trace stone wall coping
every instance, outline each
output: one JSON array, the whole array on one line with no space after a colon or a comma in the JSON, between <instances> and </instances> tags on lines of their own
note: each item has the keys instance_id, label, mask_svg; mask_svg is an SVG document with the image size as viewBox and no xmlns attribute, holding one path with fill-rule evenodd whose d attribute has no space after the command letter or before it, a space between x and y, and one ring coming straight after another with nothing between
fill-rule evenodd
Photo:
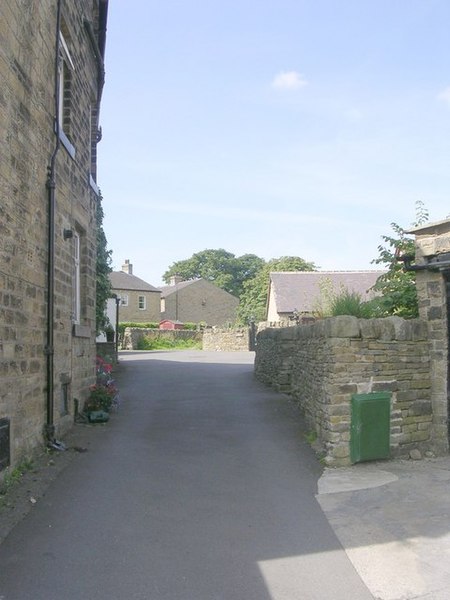
<instances>
[{"instance_id":1,"label":"stone wall coping","mask_svg":"<svg viewBox=\"0 0 450 600\"><path fill-rule=\"evenodd\" d=\"M428 339L428 323L421 319L414 319L406 320L400 317L392 317L369 319L359 319L352 316L344 315L335 317L326 318L315 323L282 328L269 328L262 330L258 333L258 339L270 338L288 340L319 338L350 338L377 339L383 341L423 341Z\"/></svg>"}]
</instances>

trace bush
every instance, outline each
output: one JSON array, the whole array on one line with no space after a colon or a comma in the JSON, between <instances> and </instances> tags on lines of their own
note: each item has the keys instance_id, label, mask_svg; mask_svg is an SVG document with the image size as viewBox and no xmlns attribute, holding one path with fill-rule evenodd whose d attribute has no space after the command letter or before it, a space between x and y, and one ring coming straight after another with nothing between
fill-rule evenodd
<instances>
[{"instance_id":1,"label":"bush","mask_svg":"<svg viewBox=\"0 0 450 600\"><path fill-rule=\"evenodd\" d=\"M173 350L196 349L201 349L202 347L201 341L193 339L185 340L180 339L176 340L159 338L153 339L144 336L138 340L137 347L138 350Z\"/></svg>"},{"instance_id":2,"label":"bush","mask_svg":"<svg viewBox=\"0 0 450 600\"><path fill-rule=\"evenodd\" d=\"M331 300L331 316L349 315L361 318L371 318L376 316L376 303L372 301L368 302L364 302L360 294L355 292L352 292L345 290Z\"/></svg>"}]
</instances>

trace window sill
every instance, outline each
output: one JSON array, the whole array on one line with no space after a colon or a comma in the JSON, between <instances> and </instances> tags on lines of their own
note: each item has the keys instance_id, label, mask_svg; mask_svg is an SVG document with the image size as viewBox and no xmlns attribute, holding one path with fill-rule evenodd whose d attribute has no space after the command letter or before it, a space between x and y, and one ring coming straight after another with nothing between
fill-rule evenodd
<instances>
[{"instance_id":1,"label":"window sill","mask_svg":"<svg viewBox=\"0 0 450 600\"><path fill-rule=\"evenodd\" d=\"M78 324L73 324L73 328L72 333L74 337L85 338L90 338L91 336L91 331L90 327Z\"/></svg>"},{"instance_id":2,"label":"window sill","mask_svg":"<svg viewBox=\"0 0 450 600\"><path fill-rule=\"evenodd\" d=\"M89 174L89 184L91 188L98 197L100 195L100 191L97 185L92 176L92 174Z\"/></svg>"},{"instance_id":3,"label":"window sill","mask_svg":"<svg viewBox=\"0 0 450 600\"><path fill-rule=\"evenodd\" d=\"M65 148L72 159L74 159L76 154L75 148L69 140L66 135L62 129L60 129L59 132L59 138L62 144Z\"/></svg>"}]
</instances>

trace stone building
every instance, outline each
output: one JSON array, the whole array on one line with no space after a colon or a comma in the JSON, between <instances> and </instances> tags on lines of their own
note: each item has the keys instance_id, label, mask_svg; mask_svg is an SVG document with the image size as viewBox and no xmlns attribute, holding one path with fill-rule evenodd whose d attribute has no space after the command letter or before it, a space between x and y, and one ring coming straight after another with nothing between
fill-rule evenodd
<instances>
[{"instance_id":1,"label":"stone building","mask_svg":"<svg viewBox=\"0 0 450 600\"><path fill-rule=\"evenodd\" d=\"M431 394L433 413L433 437L434 445L440 453L448 452L450 432L450 360L449 350L450 330L450 218L439 222L427 223L408 232L415 235L415 242L416 250L413 265L410 261L411 257L405 257L405 268L416 271L416 282L420 316L428 322L431 365L432 369L431 378L432 383Z\"/></svg>"},{"instance_id":2,"label":"stone building","mask_svg":"<svg viewBox=\"0 0 450 600\"><path fill-rule=\"evenodd\" d=\"M133 274L133 265L126 259L121 271L115 271L110 274L110 279L113 293L119 298L119 318L120 322L146 323L151 322L159 323L160 319L160 303L161 291L146 282Z\"/></svg>"},{"instance_id":3,"label":"stone building","mask_svg":"<svg viewBox=\"0 0 450 600\"><path fill-rule=\"evenodd\" d=\"M304 272L270 272L269 290L267 306L267 321L271 323L285 322L296 317L312 317L326 313L330 310L332 299L344 291L358 294L364 302L374 298L376 294L372 289L378 278L385 272L378 270L368 271L326 271Z\"/></svg>"},{"instance_id":4,"label":"stone building","mask_svg":"<svg viewBox=\"0 0 450 600\"><path fill-rule=\"evenodd\" d=\"M104 78L104 55L108 0L9 0L0 3L0 130L2 145L0 171L0 474L9 465L13 466L46 440L52 442L72 425L77 400L82 405L95 378L96 213L99 196L96 180L96 148L100 138L99 110Z\"/></svg>"},{"instance_id":5,"label":"stone building","mask_svg":"<svg viewBox=\"0 0 450 600\"><path fill-rule=\"evenodd\" d=\"M218 326L236 322L236 312L239 302L237 298L212 283L202 279L183 281L175 275L171 280L170 285L162 287L161 300L161 319L169 319L175 321L198 323L204 323L209 326Z\"/></svg>"}]
</instances>

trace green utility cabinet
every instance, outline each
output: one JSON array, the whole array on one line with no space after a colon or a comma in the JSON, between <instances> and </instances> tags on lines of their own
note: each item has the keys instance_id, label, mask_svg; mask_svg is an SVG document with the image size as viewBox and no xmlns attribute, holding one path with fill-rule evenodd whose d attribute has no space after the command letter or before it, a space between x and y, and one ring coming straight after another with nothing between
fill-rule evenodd
<instances>
[{"instance_id":1,"label":"green utility cabinet","mask_svg":"<svg viewBox=\"0 0 450 600\"><path fill-rule=\"evenodd\" d=\"M351 401L351 420L350 453L352 463L388 458L390 454L390 426L391 392L375 392L364 394L353 394Z\"/></svg>"}]
</instances>

